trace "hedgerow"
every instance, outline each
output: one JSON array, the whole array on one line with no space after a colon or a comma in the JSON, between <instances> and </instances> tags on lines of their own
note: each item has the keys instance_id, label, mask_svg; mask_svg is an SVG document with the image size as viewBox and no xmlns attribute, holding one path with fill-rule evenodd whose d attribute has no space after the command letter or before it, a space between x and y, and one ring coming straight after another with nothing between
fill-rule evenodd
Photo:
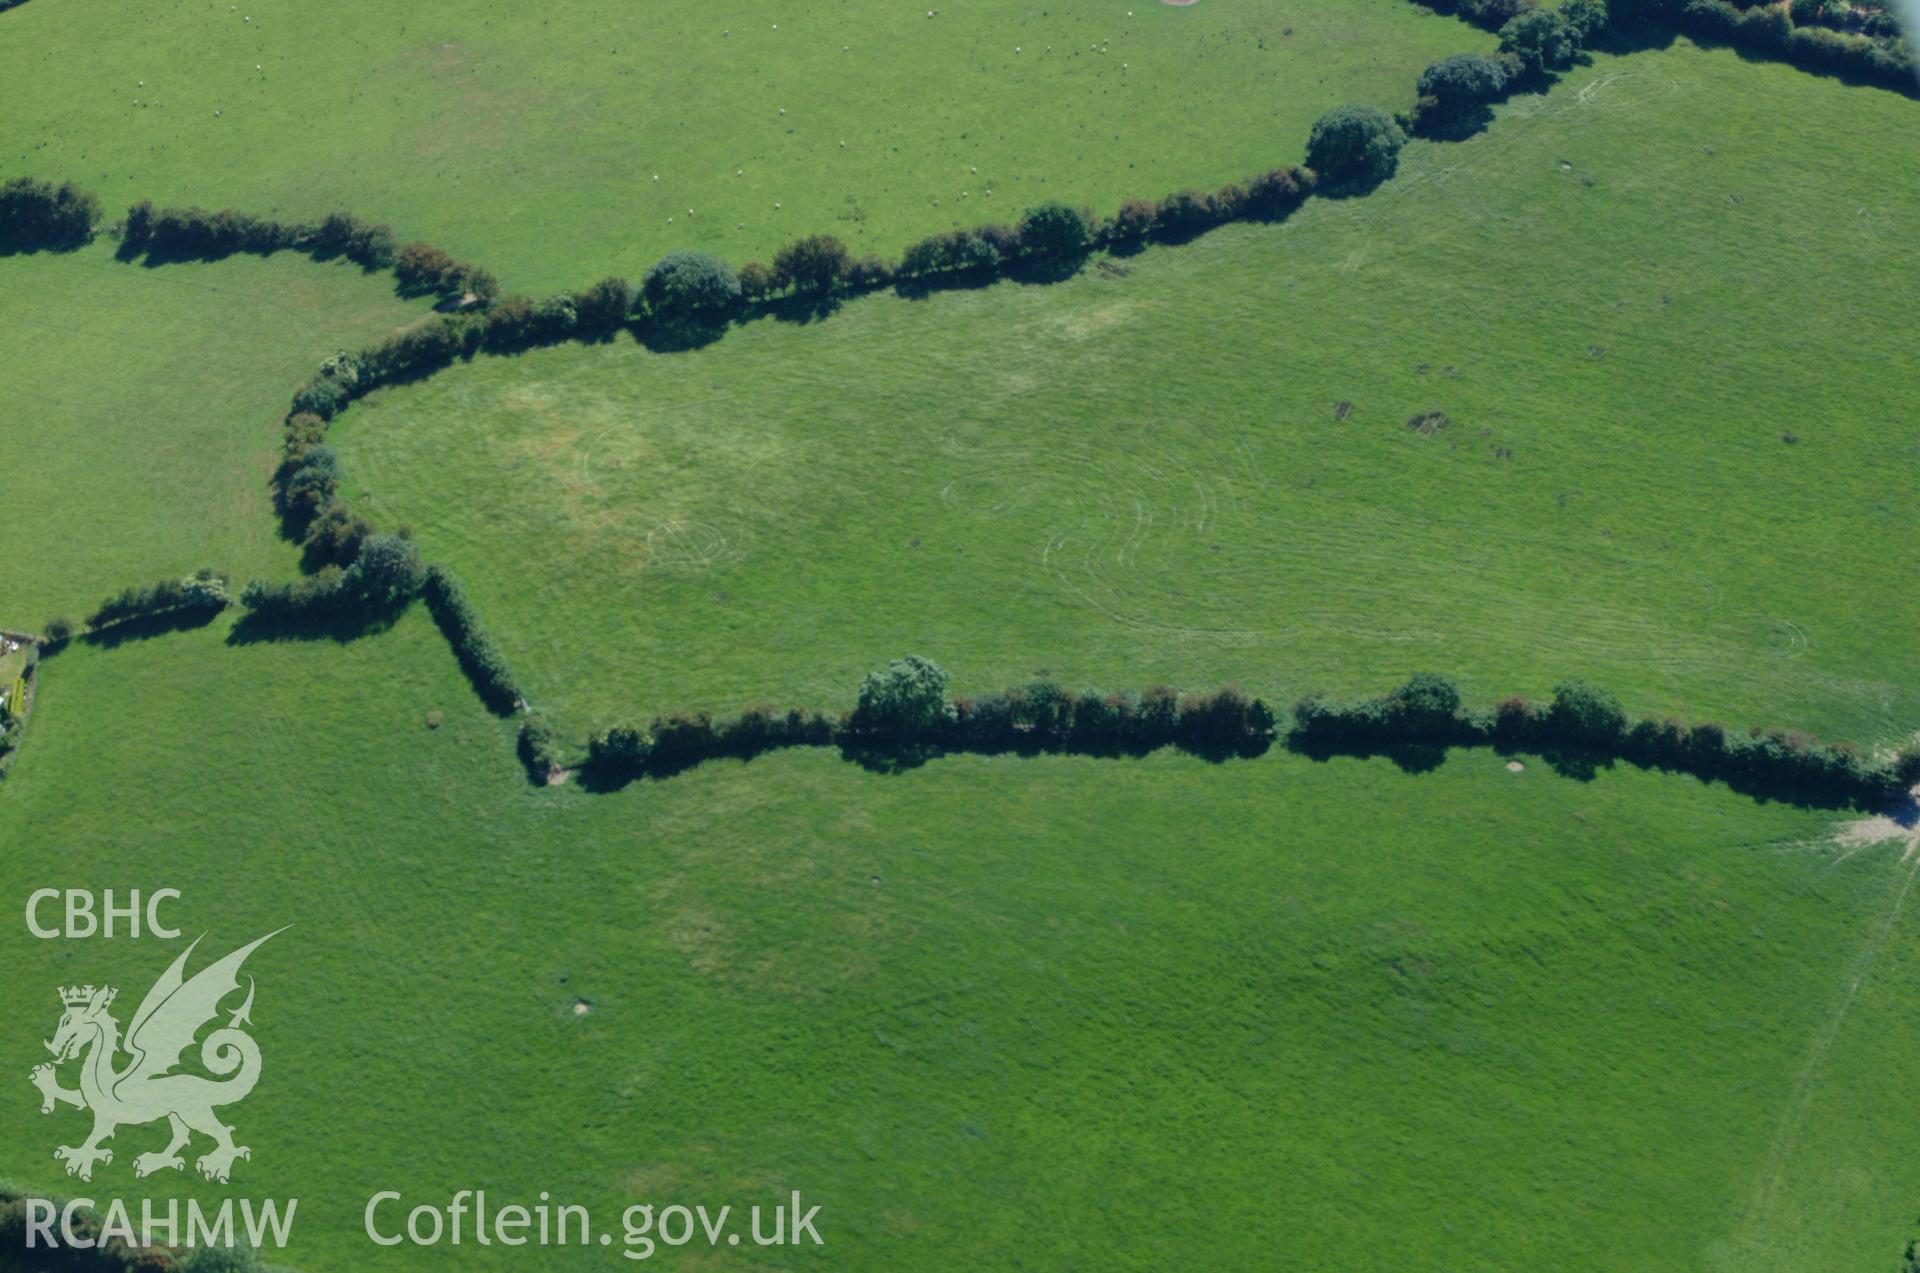
<instances>
[{"instance_id":1,"label":"hedgerow","mask_svg":"<svg viewBox=\"0 0 1920 1273\"><path fill-rule=\"evenodd\" d=\"M555 772L563 768L563 763L558 736L551 724L541 717L531 716L523 721L517 735L517 752L531 780L539 784L546 784Z\"/></svg>"},{"instance_id":2,"label":"hedgerow","mask_svg":"<svg viewBox=\"0 0 1920 1273\"><path fill-rule=\"evenodd\" d=\"M1169 745L1209 758L1259 754L1277 737L1275 713L1262 701L1230 687L1186 696L1161 685L1136 694L1071 691L1048 679L977 697L948 698L944 672L927 660L908 657L865 679L855 708L833 721L817 712L755 708L732 718L681 712L601 730L589 739L584 771L600 783L671 774L710 758L750 756L779 747L836 745L856 759L911 763L944 752L1070 753L1098 756L1137 755ZM1483 746L1541 754L1557 767L1580 773L1617 761L1695 775L1755 796L1832 807L1876 807L1920 783L1920 742L1878 761L1846 742L1828 743L1795 731L1757 728L1736 736L1717 724L1631 718L1612 693L1580 681L1563 682L1543 704L1512 696L1489 709L1468 709L1451 679L1426 672L1382 696L1344 700L1312 695L1297 702L1283 741L1289 749L1309 756L1395 754L1407 749ZM541 781L560 762L551 729L544 722L522 731L522 758Z\"/></svg>"},{"instance_id":3,"label":"hedgerow","mask_svg":"<svg viewBox=\"0 0 1920 1273\"><path fill-rule=\"evenodd\" d=\"M292 581L253 580L241 591L240 602L251 615L273 620L311 620L351 614L372 614L399 610L422 592L429 574L413 541L404 534L373 534L365 538L354 560L346 567L328 564L311 575Z\"/></svg>"},{"instance_id":4,"label":"hedgerow","mask_svg":"<svg viewBox=\"0 0 1920 1273\"><path fill-rule=\"evenodd\" d=\"M1289 745L1309 753L1389 751L1397 747L1490 745L1608 762L1618 759L1649 767L1681 771L1763 795L1827 803L1873 805L1894 797L1920 779L1920 750L1909 749L1886 761L1874 762L1849 742L1828 743L1796 731L1754 728L1741 737L1712 722L1685 725L1669 719L1632 719L1613 694L1578 680L1561 683L1547 703L1536 704L1518 696L1503 700L1489 712L1463 709L1457 689L1445 678L1426 673L1384 696L1342 701L1314 695L1295 704Z\"/></svg>"},{"instance_id":5,"label":"hedgerow","mask_svg":"<svg viewBox=\"0 0 1920 1273\"><path fill-rule=\"evenodd\" d=\"M1186 697L1160 686L1138 694L1076 693L1044 679L994 694L949 699L945 673L929 660L909 655L868 676L860 686L855 707L836 721L818 712L755 707L734 718L717 719L704 712L657 716L646 726L622 724L596 733L588 742L587 770L600 779L667 774L718 756L744 757L780 747L837 745L859 755L923 755L938 751L1045 751L1108 755L1146 752L1168 744L1210 756L1256 751L1273 739L1276 719L1264 703L1230 688Z\"/></svg>"},{"instance_id":6,"label":"hedgerow","mask_svg":"<svg viewBox=\"0 0 1920 1273\"><path fill-rule=\"evenodd\" d=\"M130 255L146 254L150 260L217 259L243 252L266 255L283 250L302 251L320 261L344 256L370 272L392 268L397 256L391 231L386 225L367 222L348 212L335 212L316 223L284 223L231 209L210 212L197 207L156 209L149 200L130 206L120 232L124 251Z\"/></svg>"},{"instance_id":7,"label":"hedgerow","mask_svg":"<svg viewBox=\"0 0 1920 1273\"><path fill-rule=\"evenodd\" d=\"M1455 13L1465 20L1502 33L1504 49L1520 54L1532 69L1552 69L1562 46L1556 26L1564 25L1574 48L1590 45L1610 26L1641 20L1667 25L1700 39L1732 45L1809 70L1855 78L1910 95L1920 94L1912 50L1885 3L1871 2L1859 6L1865 16L1856 18L1853 5L1826 0L1793 0L1788 6L1708 0L1572 0L1556 9L1545 9L1534 0L1415 0L1425 7ZM1858 22L1858 32L1840 29Z\"/></svg>"},{"instance_id":8,"label":"hedgerow","mask_svg":"<svg viewBox=\"0 0 1920 1273\"><path fill-rule=\"evenodd\" d=\"M76 248L90 241L101 214L98 198L69 181L59 185L20 176L0 185L0 252L25 252L45 249L60 250Z\"/></svg>"},{"instance_id":9,"label":"hedgerow","mask_svg":"<svg viewBox=\"0 0 1920 1273\"><path fill-rule=\"evenodd\" d=\"M483 626L457 579L443 567L435 564L427 569L423 594L431 614L453 648L460 663L485 705L498 712L509 712L519 705L523 697L501 651Z\"/></svg>"},{"instance_id":10,"label":"hedgerow","mask_svg":"<svg viewBox=\"0 0 1920 1273\"><path fill-rule=\"evenodd\" d=\"M498 294L498 284L490 272L480 267L458 261L443 251L422 242L414 242L399 251L392 269L404 294L415 295L432 294L448 300L462 300L469 296L478 301L488 301Z\"/></svg>"},{"instance_id":11,"label":"hedgerow","mask_svg":"<svg viewBox=\"0 0 1920 1273\"><path fill-rule=\"evenodd\" d=\"M204 569L184 578L163 580L143 586L130 586L101 603L87 618L88 628L97 631L132 620L183 611L216 612L230 605L228 575Z\"/></svg>"}]
</instances>

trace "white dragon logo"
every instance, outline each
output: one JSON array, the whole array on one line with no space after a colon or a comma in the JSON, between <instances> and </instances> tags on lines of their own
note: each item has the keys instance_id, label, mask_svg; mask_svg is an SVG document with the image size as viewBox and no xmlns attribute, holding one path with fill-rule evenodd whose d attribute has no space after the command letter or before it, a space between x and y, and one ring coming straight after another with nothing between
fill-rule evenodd
<instances>
[{"instance_id":1,"label":"white dragon logo","mask_svg":"<svg viewBox=\"0 0 1920 1273\"><path fill-rule=\"evenodd\" d=\"M61 988L64 1011L53 1039L45 1043L55 1062L34 1067L29 1078L43 1096L43 1115L63 1103L93 1111L93 1131L83 1145L57 1147L53 1156L66 1163L66 1173L89 1181L96 1162L112 1163L112 1151L101 1146L119 1126L168 1119L172 1138L164 1150L139 1154L133 1163L136 1177L185 1166L180 1153L194 1130L214 1139L215 1147L196 1161L202 1176L225 1183L236 1158L251 1158L250 1148L234 1144L232 1130L214 1115L215 1108L236 1103L253 1091L262 1066L258 1044L239 1026L249 1024L255 986L249 976L246 1000L232 1012L227 1025L208 1034L197 1051L202 1066L217 1079L173 1072L201 1029L219 1015L221 1000L239 989L238 972L247 956L282 929L257 939L187 979L182 974L198 938L176 959L145 996L122 1041L118 1022L107 1012L118 992L111 986ZM54 1067L84 1054L77 1090L61 1087ZM115 1058L123 1050L133 1059L116 1070Z\"/></svg>"}]
</instances>

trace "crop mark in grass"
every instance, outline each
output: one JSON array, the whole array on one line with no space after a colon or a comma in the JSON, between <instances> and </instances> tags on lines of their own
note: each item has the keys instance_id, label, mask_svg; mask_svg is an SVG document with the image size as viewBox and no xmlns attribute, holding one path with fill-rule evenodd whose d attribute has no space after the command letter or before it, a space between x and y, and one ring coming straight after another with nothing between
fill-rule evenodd
<instances>
[{"instance_id":1,"label":"crop mark in grass","mask_svg":"<svg viewBox=\"0 0 1920 1273\"><path fill-rule=\"evenodd\" d=\"M683 518L669 518L648 531L644 540L648 554L647 566L665 569L704 572L738 554L731 538L720 528L709 523Z\"/></svg>"},{"instance_id":2,"label":"crop mark in grass","mask_svg":"<svg viewBox=\"0 0 1920 1273\"><path fill-rule=\"evenodd\" d=\"M1766 1248L1761 1234L1778 1202L1796 1142L1805 1123L1821 1073L1862 983L1868 978L1897 921L1916 877L1920 875L1920 835L1913 835L1900 862L1908 865L1887 915L1869 937L1844 974L1844 989L1834 1013L1815 1033L1806 1060L1794 1078L1787 1103L1761 1167L1747 1217L1746 1245L1755 1251Z\"/></svg>"},{"instance_id":3,"label":"crop mark in grass","mask_svg":"<svg viewBox=\"0 0 1920 1273\"><path fill-rule=\"evenodd\" d=\"M1787 619L1780 618L1773 621L1771 631L1775 641L1776 653L1783 658L1799 659L1807 652L1808 640L1805 631L1801 626Z\"/></svg>"}]
</instances>

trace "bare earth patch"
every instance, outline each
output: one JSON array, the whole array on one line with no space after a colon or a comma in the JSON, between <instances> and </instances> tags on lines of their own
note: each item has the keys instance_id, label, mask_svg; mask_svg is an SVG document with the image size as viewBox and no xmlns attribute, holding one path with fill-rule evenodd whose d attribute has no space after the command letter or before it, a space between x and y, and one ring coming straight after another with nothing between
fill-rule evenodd
<instances>
[{"instance_id":1,"label":"bare earth patch","mask_svg":"<svg viewBox=\"0 0 1920 1273\"><path fill-rule=\"evenodd\" d=\"M1841 824L1835 835L1835 842L1849 851L1848 856L1864 848L1889 842L1904 842L1903 863L1920 852L1920 788L1916 788L1904 802L1883 813Z\"/></svg>"}]
</instances>

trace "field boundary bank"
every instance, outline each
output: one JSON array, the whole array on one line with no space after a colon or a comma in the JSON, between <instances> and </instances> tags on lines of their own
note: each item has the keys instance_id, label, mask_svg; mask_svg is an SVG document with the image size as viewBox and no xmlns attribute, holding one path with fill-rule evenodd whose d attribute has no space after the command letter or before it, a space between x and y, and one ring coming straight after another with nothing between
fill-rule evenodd
<instances>
[{"instance_id":1,"label":"field boundary bank","mask_svg":"<svg viewBox=\"0 0 1920 1273\"><path fill-rule=\"evenodd\" d=\"M531 783L549 786L576 772L590 790L616 789L640 778L666 778L715 758L745 759L787 747L837 747L845 758L870 769L893 773L947 754L1077 755L1104 758L1138 757L1169 746L1214 762L1259 756L1275 744L1312 759L1386 757L1410 773L1439 767L1450 748L1490 748L1503 755L1535 754L1559 775L1585 781L1618 762L1713 781L1757 800L1830 808L1899 808L1920 780L1920 738L1891 755L1873 759L1848 742L1826 743L1798 731L1752 727L1742 736L1713 721L1686 725L1671 717L1630 718L1613 694L1580 681L1562 682L1544 704L1513 695L1486 709L1467 707L1450 678L1421 673L1383 696L1345 700L1314 694L1298 701L1284 730L1271 707L1230 687L1193 695L1157 685L1138 694L1075 693L1045 679L994 694L948 699L945 675L927 660L909 657L867 678L856 707L834 719L818 711L758 707L719 721L705 713L658 716L647 726L619 725L592 735L583 755L569 755L543 718L529 717L520 729L519 754ZM916 705L897 706L911 691L888 691L888 678L901 684L927 683Z\"/></svg>"},{"instance_id":2,"label":"field boundary bank","mask_svg":"<svg viewBox=\"0 0 1920 1273\"><path fill-rule=\"evenodd\" d=\"M1896 751L1873 757L1848 741L1829 743L1797 730L1752 726L1741 736L1717 722L1683 723L1672 717L1630 717L1612 693L1577 680L1562 682L1544 704L1514 694L1487 708L1467 707L1450 678L1422 672L1383 696L1345 700L1312 694L1293 704L1288 728L1265 702L1230 686L1195 694L1155 685L1137 693L1076 692L1044 679L995 693L949 699L945 672L913 655L867 677L855 708L839 713L758 706L719 720L707 712L680 712L596 731L582 744L565 742L544 715L530 711L509 679L488 683L474 663L499 658L452 576L439 566L422 566L410 593L371 601L361 595L352 619L330 608L317 617L294 611L262 631L258 611L237 622L227 644L264 639L348 639L389 626L417 597L424 601L484 705L497 714L522 716L515 747L531 784L557 786L576 776L591 792L615 791L639 779L663 780L714 759L742 759L792 747L835 747L845 759L877 772L901 772L947 754L1139 757L1169 746L1213 762L1261 756L1275 744L1315 760L1385 757L1413 774L1438 767L1450 749L1486 747L1504 755L1535 754L1559 775L1585 781L1619 762L1720 783L1751 798L1810 807L1895 810L1903 819L1916 813L1910 793L1920 787L1920 734ZM201 601L112 617L77 638L107 648L208 624L232 604L222 595L216 605ZM57 654L69 641L40 639L31 653ZM205 570L188 581L217 577Z\"/></svg>"},{"instance_id":3,"label":"field boundary bank","mask_svg":"<svg viewBox=\"0 0 1920 1273\"><path fill-rule=\"evenodd\" d=\"M481 352L508 354L571 340L601 341L625 328L653 348L689 348L717 338L733 322L790 309L827 313L844 297L891 286L908 295L1010 275L1044 282L1070 277L1097 250L1126 254L1150 241L1180 244L1231 220L1281 221L1312 195L1366 195L1391 174L1407 132L1443 139L1480 131L1487 103L1548 86L1598 42L1684 30L1681 17L1732 8L1720 0L1572 0L1560 9L1539 9L1534 0L1454 0L1432 8L1501 29L1501 53L1444 58L1423 72L1416 106L1391 120L1371 108L1338 108L1322 118L1308 151L1332 156L1320 166L1277 168L1211 193L1187 190L1155 203L1131 198L1108 220L1054 203L1030 210L1020 227L986 226L935 235L909 248L897 267L873 257L855 263L832 235L803 238L783 249L773 269L752 262L737 274L712 257L654 287L663 266L701 253L669 253L640 290L611 277L580 293L546 298L500 297L492 273L419 242L397 249L389 228L340 211L315 224L289 225L230 210L156 209L145 200L109 231L121 239L121 261L165 262L294 249L321 261L344 257L368 272L392 271L401 296L437 296L436 312L377 347L333 356L296 392L284 423L283 455L272 485L285 536L302 544L306 580L294 586L254 581L240 598L262 626L284 632L319 623L336 635L373 630L394 613L376 614L341 580L351 576L368 541L385 537L337 497L343 478L337 455L323 441L331 420L372 389L421 380ZM444 566L423 567L425 592L434 618L483 704L503 716L525 710L525 702L501 652ZM75 187L17 178L0 187L0 251L71 248L93 236L99 200ZM1370 154L1356 159L1322 144L1322 126L1337 115L1371 114ZM1493 72L1444 104L1427 90L1441 68L1478 60ZM187 623L142 613L133 622L95 623L86 640L117 643L113 628L141 637ZM205 623L227 604L224 575L217 607L175 607ZM701 304L702 288L719 278L719 304ZM1745 13L1771 13L1776 28L1787 10L1768 5ZM54 619L48 630L74 630L70 620Z\"/></svg>"}]
</instances>

